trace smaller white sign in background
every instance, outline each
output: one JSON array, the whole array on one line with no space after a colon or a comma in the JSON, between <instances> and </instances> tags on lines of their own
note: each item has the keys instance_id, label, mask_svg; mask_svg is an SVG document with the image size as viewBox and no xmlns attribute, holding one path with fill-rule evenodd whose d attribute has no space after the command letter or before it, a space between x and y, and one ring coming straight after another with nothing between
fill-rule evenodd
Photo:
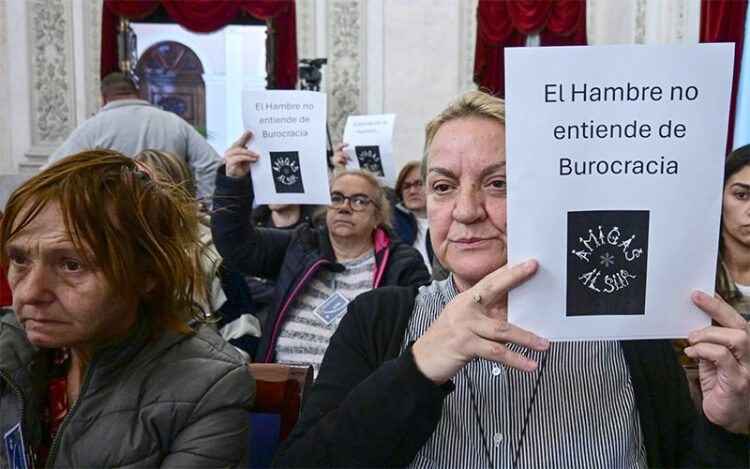
<instances>
[{"instance_id":1,"label":"smaller white sign in background","mask_svg":"<svg viewBox=\"0 0 750 469\"><path fill-rule=\"evenodd\" d=\"M693 290L713 292L722 197L723 171L732 75L733 46L729 44L515 48L506 50L508 217L508 253L510 265L535 257L540 263L539 273L509 295L509 321L551 340L582 340L686 337L689 331L709 325L709 318L690 301Z\"/></svg>"},{"instance_id":2,"label":"smaller white sign in background","mask_svg":"<svg viewBox=\"0 0 750 469\"><path fill-rule=\"evenodd\" d=\"M330 203L330 197L325 140L326 106L326 95L320 92L288 90L243 91L243 122L245 127L254 133L248 146L260 156L257 162L252 165L251 173L255 195L255 201L259 204L315 204L326 205Z\"/></svg>"},{"instance_id":3,"label":"smaller white sign in background","mask_svg":"<svg viewBox=\"0 0 750 469\"><path fill-rule=\"evenodd\" d=\"M346 122L343 139L349 145L344 151L352 158L348 164L347 169L363 168L372 172L390 183L395 182L396 178L394 158L393 133L396 114L349 116Z\"/></svg>"}]
</instances>

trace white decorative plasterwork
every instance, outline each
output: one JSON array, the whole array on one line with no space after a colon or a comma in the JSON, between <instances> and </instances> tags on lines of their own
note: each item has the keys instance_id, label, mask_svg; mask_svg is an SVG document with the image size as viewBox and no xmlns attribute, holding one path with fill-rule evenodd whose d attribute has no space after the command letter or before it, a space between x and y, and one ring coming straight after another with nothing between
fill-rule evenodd
<instances>
[{"instance_id":1,"label":"white decorative plasterwork","mask_svg":"<svg viewBox=\"0 0 750 469\"><path fill-rule=\"evenodd\" d=\"M474 63L477 29L477 10L478 0L465 0L460 2L459 6L460 10L459 35L459 64L458 91L459 93L477 88L473 80Z\"/></svg>"},{"instance_id":2,"label":"white decorative plasterwork","mask_svg":"<svg viewBox=\"0 0 750 469\"><path fill-rule=\"evenodd\" d=\"M30 4L29 27L31 87L30 86L32 137L32 148L27 156L46 156L44 150L39 151L39 147L51 147L63 141L71 131L75 121L73 98L72 73L70 69L72 63L71 38L71 16L68 4L60 0L35 0Z\"/></svg>"},{"instance_id":3,"label":"white decorative plasterwork","mask_svg":"<svg viewBox=\"0 0 750 469\"><path fill-rule=\"evenodd\" d=\"M298 58L315 58L316 52L316 0L296 0L295 4L296 14L296 25Z\"/></svg>"},{"instance_id":4,"label":"white decorative plasterwork","mask_svg":"<svg viewBox=\"0 0 750 469\"><path fill-rule=\"evenodd\" d=\"M361 49L363 29L361 22L362 2L358 0L329 0L327 11L329 12L327 30L329 34L328 41L328 78L327 82L329 126L331 137L334 143L341 142L345 121L348 116L359 114L362 106L363 90L363 67Z\"/></svg>"},{"instance_id":5,"label":"white decorative plasterwork","mask_svg":"<svg viewBox=\"0 0 750 469\"><path fill-rule=\"evenodd\" d=\"M87 0L85 28L86 29L85 40L87 42L84 50L86 51L85 61L86 65L85 81L86 97L86 109L87 117L93 115L99 110L101 103L99 88L100 81L101 37L102 12L103 0Z\"/></svg>"},{"instance_id":6,"label":"white decorative plasterwork","mask_svg":"<svg viewBox=\"0 0 750 469\"><path fill-rule=\"evenodd\" d=\"M646 42L647 0L636 0L635 34L635 44L645 44Z\"/></svg>"}]
</instances>

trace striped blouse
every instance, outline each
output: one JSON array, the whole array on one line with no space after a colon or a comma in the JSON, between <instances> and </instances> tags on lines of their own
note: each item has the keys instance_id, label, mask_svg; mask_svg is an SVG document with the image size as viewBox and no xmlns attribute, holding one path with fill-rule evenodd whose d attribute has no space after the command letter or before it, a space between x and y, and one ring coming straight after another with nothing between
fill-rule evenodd
<instances>
[{"instance_id":1,"label":"striped blouse","mask_svg":"<svg viewBox=\"0 0 750 469\"><path fill-rule=\"evenodd\" d=\"M619 343L615 341L553 342L549 351L539 353L509 343L509 348L525 355L541 364L534 373L524 372L482 359L471 361L453 380L456 389L445 399L441 418L435 431L412 462L412 467L646 467L646 454L630 375ZM421 336L435 320L448 302L458 294L451 277L422 288L416 298L414 312L404 337L403 348Z\"/></svg>"},{"instance_id":2,"label":"striped blouse","mask_svg":"<svg viewBox=\"0 0 750 469\"><path fill-rule=\"evenodd\" d=\"M329 342L347 309L342 310L341 314L330 317L321 317L319 307L336 291L349 301L360 294L372 289L375 262L374 251L370 250L357 259L337 261L345 267L343 271L337 273L324 268L318 270L295 301L287 314L276 347L276 360L280 363L303 365L312 364L316 377Z\"/></svg>"}]
</instances>

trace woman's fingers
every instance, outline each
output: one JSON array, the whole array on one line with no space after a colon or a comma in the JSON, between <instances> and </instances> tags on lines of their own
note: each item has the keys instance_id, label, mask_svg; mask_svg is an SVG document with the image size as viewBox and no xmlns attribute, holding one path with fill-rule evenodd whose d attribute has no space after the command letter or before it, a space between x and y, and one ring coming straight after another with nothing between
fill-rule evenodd
<instances>
[{"instance_id":1,"label":"woman's fingers","mask_svg":"<svg viewBox=\"0 0 750 469\"><path fill-rule=\"evenodd\" d=\"M537 362L527 357L520 353L512 351L505 345L492 340L482 339L478 339L472 345L473 348L472 355L479 357L510 367L529 372L536 370L538 366Z\"/></svg>"},{"instance_id":2,"label":"woman's fingers","mask_svg":"<svg viewBox=\"0 0 750 469\"><path fill-rule=\"evenodd\" d=\"M704 342L691 346L684 349L685 354L691 358L709 361L728 376L735 376L745 378L739 363L736 359L731 351L726 347L714 343Z\"/></svg>"},{"instance_id":3,"label":"woman's fingers","mask_svg":"<svg viewBox=\"0 0 750 469\"><path fill-rule=\"evenodd\" d=\"M713 319L723 326L736 329L747 329L748 325L741 315L717 295L712 297L700 291L695 291L692 296L693 303L704 311Z\"/></svg>"},{"instance_id":4,"label":"woman's fingers","mask_svg":"<svg viewBox=\"0 0 750 469\"><path fill-rule=\"evenodd\" d=\"M507 348L505 344L510 342L520 346L539 351L543 351L549 349L549 341L507 322L501 314L493 314L492 311L499 310L509 290L522 283L537 270L537 262L532 260L510 268L506 267L501 268L487 276L471 288L460 294L449 303L423 336L418 339L412 348L412 354L418 369L428 378L439 384L451 379L471 360L480 357L530 372L538 365L532 360Z\"/></svg>"},{"instance_id":5,"label":"woman's fingers","mask_svg":"<svg viewBox=\"0 0 750 469\"><path fill-rule=\"evenodd\" d=\"M252 138L253 134L250 130L245 130L238 140L233 143L225 152L223 160L226 167L226 175L233 178L242 178L247 176L250 171L250 165L258 160L259 155L246 147Z\"/></svg>"},{"instance_id":6,"label":"woman's fingers","mask_svg":"<svg viewBox=\"0 0 750 469\"><path fill-rule=\"evenodd\" d=\"M246 177L249 173L251 164L257 161L258 157L255 153L244 151L246 152L236 152L225 156L224 160L226 167L226 176L233 178L241 178Z\"/></svg>"},{"instance_id":7,"label":"woman's fingers","mask_svg":"<svg viewBox=\"0 0 750 469\"><path fill-rule=\"evenodd\" d=\"M343 152L344 149L350 145L347 143L341 143L336 147L335 151L336 153Z\"/></svg>"},{"instance_id":8,"label":"woman's fingers","mask_svg":"<svg viewBox=\"0 0 750 469\"><path fill-rule=\"evenodd\" d=\"M699 330L691 332L688 337L688 340L691 345L706 343L716 344L725 347L735 358L740 363L750 367L750 337L746 331L725 327L710 326Z\"/></svg>"},{"instance_id":9,"label":"woman's fingers","mask_svg":"<svg viewBox=\"0 0 750 469\"><path fill-rule=\"evenodd\" d=\"M544 351L548 349L550 344L548 340L504 320L481 316L477 318L472 327L473 332L478 336L484 339L498 343L505 343L509 342L523 347L538 351Z\"/></svg>"},{"instance_id":10,"label":"woman's fingers","mask_svg":"<svg viewBox=\"0 0 750 469\"><path fill-rule=\"evenodd\" d=\"M480 302L483 306L488 307L499 301L504 301L508 291L523 283L535 273L538 267L538 262L534 259L518 264L510 268L506 265L488 275L480 281L472 288L463 293L473 299L480 298Z\"/></svg>"},{"instance_id":11,"label":"woman's fingers","mask_svg":"<svg viewBox=\"0 0 750 469\"><path fill-rule=\"evenodd\" d=\"M244 148L249 142L252 138L253 134L250 130L245 130L238 140L233 143L230 148Z\"/></svg>"}]
</instances>

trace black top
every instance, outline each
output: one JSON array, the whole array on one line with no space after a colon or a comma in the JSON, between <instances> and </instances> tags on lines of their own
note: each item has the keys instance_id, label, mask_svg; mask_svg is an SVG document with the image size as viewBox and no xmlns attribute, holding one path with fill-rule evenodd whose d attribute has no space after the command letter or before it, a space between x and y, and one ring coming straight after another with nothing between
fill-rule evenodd
<instances>
[{"instance_id":1,"label":"black top","mask_svg":"<svg viewBox=\"0 0 750 469\"><path fill-rule=\"evenodd\" d=\"M349 304L349 310L331 340L316 382L308 396L299 422L289 439L284 442L274 462L278 466L332 467L337 466L407 466L433 432L440 418L444 398L453 390L451 381L439 387L422 375L416 367L410 347L402 354L401 346L414 305L417 288L381 288L362 295ZM649 466L711 466L748 467L748 437L729 433L698 415L690 399L685 375L668 341L622 341L621 345L631 374Z\"/></svg>"}]
</instances>

